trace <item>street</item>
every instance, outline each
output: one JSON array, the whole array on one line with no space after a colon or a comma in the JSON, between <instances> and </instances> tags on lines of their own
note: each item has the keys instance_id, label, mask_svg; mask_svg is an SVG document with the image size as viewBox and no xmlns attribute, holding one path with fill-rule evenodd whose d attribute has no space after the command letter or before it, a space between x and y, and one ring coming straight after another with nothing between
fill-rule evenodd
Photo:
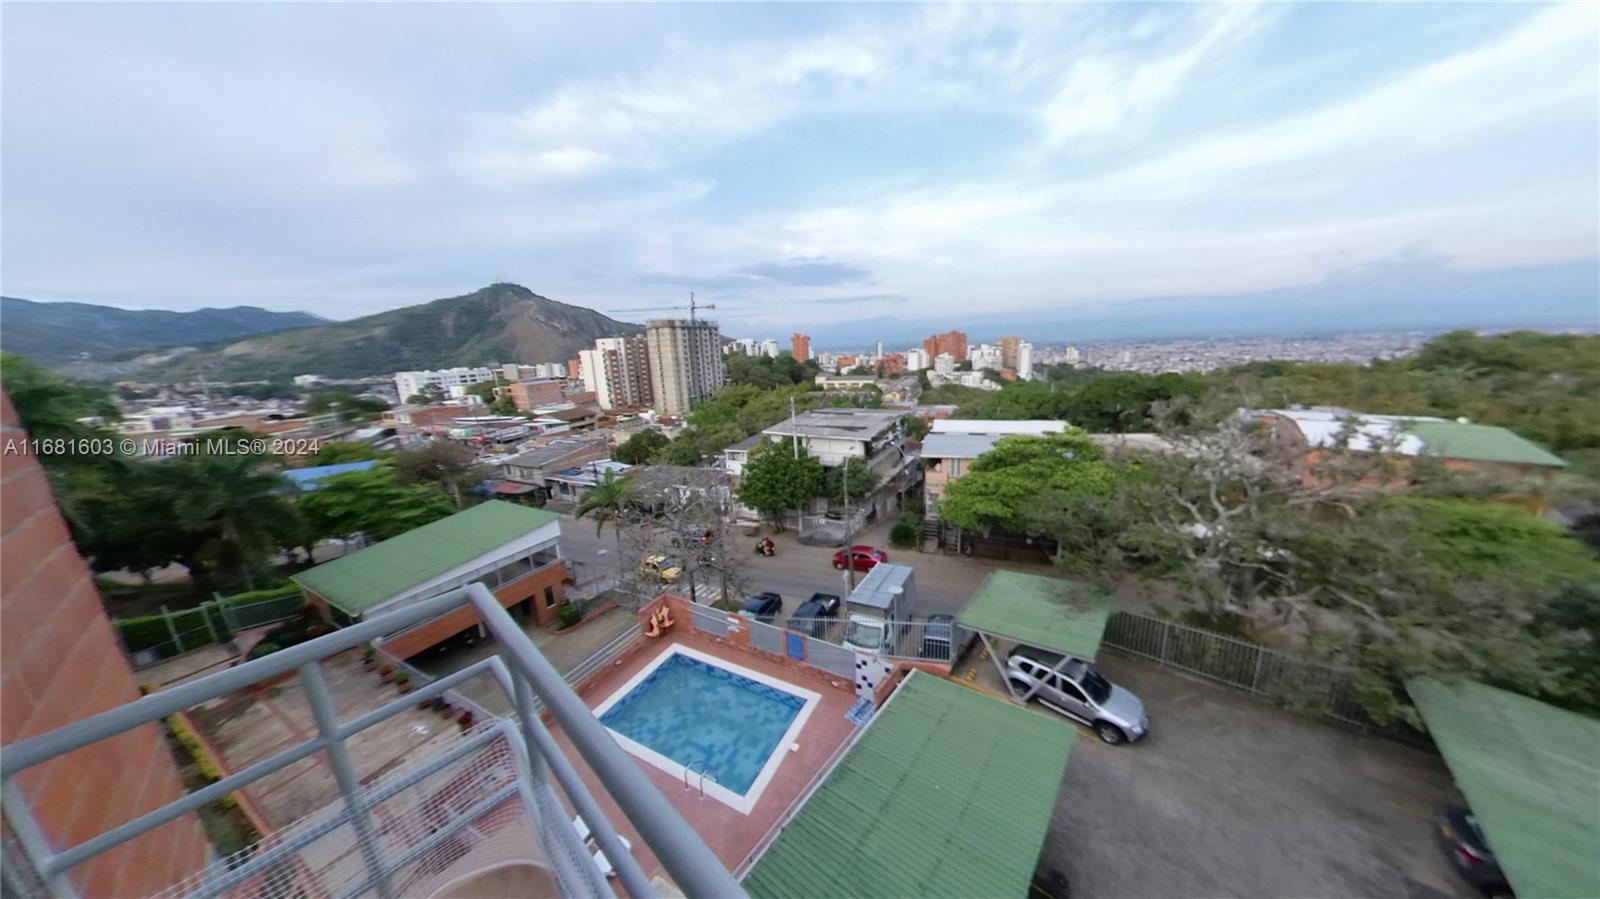
<instances>
[{"instance_id":1,"label":"street","mask_svg":"<svg viewBox=\"0 0 1600 899\"><path fill-rule=\"evenodd\" d=\"M1045 575L1054 575L1053 565L1008 563L957 556L919 553L914 549L898 550L888 547L887 534L891 522L882 522L859 533L855 541L884 549L892 562L915 567L918 598L914 613L918 618L933 614L956 614L977 589L991 570L1006 569ZM848 595L845 574L830 567L835 548L801 545L790 531L775 536L777 556L769 558L754 554L755 537L730 536L729 550L749 554L745 566L751 592L776 591L783 599L783 613L789 613L816 592ZM617 539L609 527L598 539L592 523L562 516L562 555L576 565L579 582L617 572ZM866 572L856 572L857 584Z\"/></svg>"}]
</instances>

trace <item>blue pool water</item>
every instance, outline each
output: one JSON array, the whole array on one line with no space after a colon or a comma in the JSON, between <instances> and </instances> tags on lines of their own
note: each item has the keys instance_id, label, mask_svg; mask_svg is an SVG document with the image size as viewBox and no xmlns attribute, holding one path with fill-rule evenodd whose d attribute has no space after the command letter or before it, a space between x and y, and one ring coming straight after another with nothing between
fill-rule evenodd
<instances>
[{"instance_id":1,"label":"blue pool water","mask_svg":"<svg viewBox=\"0 0 1600 899\"><path fill-rule=\"evenodd\" d=\"M804 705L805 699L681 654L672 655L599 718L605 726L682 765L708 771L721 786L741 795L745 794Z\"/></svg>"}]
</instances>

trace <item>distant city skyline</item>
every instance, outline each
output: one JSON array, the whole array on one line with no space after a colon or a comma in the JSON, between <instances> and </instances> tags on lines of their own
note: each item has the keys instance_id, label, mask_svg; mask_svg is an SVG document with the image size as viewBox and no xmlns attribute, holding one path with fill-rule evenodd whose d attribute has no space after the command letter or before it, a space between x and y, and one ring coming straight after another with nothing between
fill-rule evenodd
<instances>
[{"instance_id":1,"label":"distant city skyline","mask_svg":"<svg viewBox=\"0 0 1600 899\"><path fill-rule=\"evenodd\" d=\"M1595 260L1600 247L1600 61L1594 4L1265 4L637 7L620 28L612 8L571 6L12 5L3 35L3 293L151 309L252 304L344 319L515 280L550 298L605 311L675 302L698 290L730 334L830 336L824 328L887 322L911 335L932 322L980 333L1034 333L1030 321L1117 331L1324 327L1352 317L1371 328L1435 323L1435 312L1395 303L1396 288L1419 279L1473 295L1455 306L1463 324L1485 323L1531 297L1534 321L1596 315ZM1304 308L1265 303L1237 323L1230 302L1289 291ZM1148 312L1148 302L1188 306L1181 318ZM1362 303L1356 285L1385 299Z\"/></svg>"}]
</instances>

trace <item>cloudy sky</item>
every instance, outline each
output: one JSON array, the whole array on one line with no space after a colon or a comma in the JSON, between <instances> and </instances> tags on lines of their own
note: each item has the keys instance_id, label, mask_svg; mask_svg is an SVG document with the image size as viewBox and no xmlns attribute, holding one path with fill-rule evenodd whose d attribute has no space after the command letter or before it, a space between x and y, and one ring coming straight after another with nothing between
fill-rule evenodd
<instances>
[{"instance_id":1,"label":"cloudy sky","mask_svg":"<svg viewBox=\"0 0 1600 899\"><path fill-rule=\"evenodd\" d=\"M7 295L177 309L246 303L347 318L512 280L553 298L609 310L676 303L695 289L732 331L781 333L822 320L1029 315L1163 297L1216 298L1426 265L1460 279L1569 265L1600 253L1600 32L1594 3L1568 4L869 6L7 5L4 11L1 287Z\"/></svg>"}]
</instances>

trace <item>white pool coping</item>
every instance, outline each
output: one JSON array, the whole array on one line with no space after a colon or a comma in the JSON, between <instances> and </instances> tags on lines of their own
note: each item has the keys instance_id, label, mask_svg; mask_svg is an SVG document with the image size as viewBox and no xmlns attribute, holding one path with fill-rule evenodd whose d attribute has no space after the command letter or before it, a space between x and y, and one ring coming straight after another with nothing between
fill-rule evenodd
<instances>
[{"instance_id":1,"label":"white pool coping","mask_svg":"<svg viewBox=\"0 0 1600 899\"><path fill-rule=\"evenodd\" d=\"M690 647L674 645L658 656L592 709L597 719L626 696L651 674L674 655L681 655L730 672L802 699L804 703L745 793L739 794L717 783L710 776L704 779L704 794L744 814L749 814L774 776L784 758L792 749L801 730L820 701L820 694ZM614 739L627 751L643 761L683 782L687 776L691 789L701 786L699 771L686 775L685 766L607 727Z\"/></svg>"}]
</instances>

